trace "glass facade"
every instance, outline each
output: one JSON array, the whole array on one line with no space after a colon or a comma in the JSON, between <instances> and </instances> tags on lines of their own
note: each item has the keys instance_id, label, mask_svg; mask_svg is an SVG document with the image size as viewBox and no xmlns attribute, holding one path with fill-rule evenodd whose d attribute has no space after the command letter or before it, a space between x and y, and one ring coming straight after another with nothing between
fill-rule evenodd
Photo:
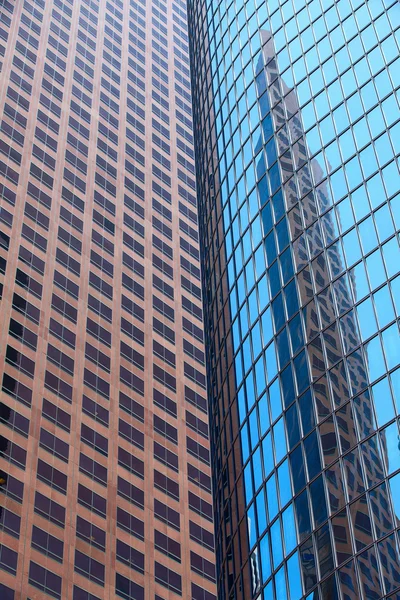
<instances>
[{"instance_id":1,"label":"glass facade","mask_svg":"<svg viewBox=\"0 0 400 600\"><path fill-rule=\"evenodd\" d=\"M399 534L400 518L400 345L399 334L400 296L400 173L400 4L395 0L256 0L220 1L189 2L194 117L211 424L218 590L220 599L341 600L399 598L400 576Z\"/></svg>"},{"instance_id":2,"label":"glass facade","mask_svg":"<svg viewBox=\"0 0 400 600\"><path fill-rule=\"evenodd\" d=\"M215 600L215 564L198 235L186 4L181 0L0 0L0 599L124 600Z\"/></svg>"}]
</instances>

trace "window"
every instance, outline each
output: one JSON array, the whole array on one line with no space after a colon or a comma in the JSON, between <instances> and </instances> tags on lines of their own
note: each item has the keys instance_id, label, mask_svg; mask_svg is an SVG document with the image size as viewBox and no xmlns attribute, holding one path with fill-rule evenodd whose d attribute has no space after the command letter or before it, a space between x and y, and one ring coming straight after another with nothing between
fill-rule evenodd
<instances>
[{"instance_id":1,"label":"window","mask_svg":"<svg viewBox=\"0 0 400 600\"><path fill-rule=\"evenodd\" d=\"M73 600L100 600L98 597L75 585L74 584L73 591Z\"/></svg>"},{"instance_id":2,"label":"window","mask_svg":"<svg viewBox=\"0 0 400 600\"><path fill-rule=\"evenodd\" d=\"M144 369L144 357L137 351L126 344L122 340L121 342L120 349L121 355L127 360L142 370Z\"/></svg>"},{"instance_id":3,"label":"window","mask_svg":"<svg viewBox=\"0 0 400 600\"><path fill-rule=\"evenodd\" d=\"M153 353L154 355L159 357L160 358L165 362L175 368L175 354L163 346L155 340L153 340Z\"/></svg>"},{"instance_id":4,"label":"window","mask_svg":"<svg viewBox=\"0 0 400 600\"><path fill-rule=\"evenodd\" d=\"M119 419L119 435L128 441L132 444L143 450L144 448L144 434L131 425L124 419Z\"/></svg>"},{"instance_id":5,"label":"window","mask_svg":"<svg viewBox=\"0 0 400 600\"><path fill-rule=\"evenodd\" d=\"M3 600L14 600L15 596L14 595L14 590L11 589L0 583L0 596L2 599Z\"/></svg>"},{"instance_id":6,"label":"window","mask_svg":"<svg viewBox=\"0 0 400 600\"><path fill-rule=\"evenodd\" d=\"M98 548L103 551L105 551L106 539L106 532L96 526L92 523L86 520L79 516L77 516L76 529L76 533L79 538L84 540L90 544Z\"/></svg>"},{"instance_id":7,"label":"window","mask_svg":"<svg viewBox=\"0 0 400 600\"><path fill-rule=\"evenodd\" d=\"M102 497L90 489L85 487L81 484L78 484L78 503L104 518L106 517L107 500Z\"/></svg>"},{"instance_id":8,"label":"window","mask_svg":"<svg viewBox=\"0 0 400 600\"><path fill-rule=\"evenodd\" d=\"M183 339L183 349L185 353L186 354L190 357L197 361L200 364L204 366L205 362L205 358L204 353L190 342L185 339Z\"/></svg>"},{"instance_id":9,"label":"window","mask_svg":"<svg viewBox=\"0 0 400 600\"><path fill-rule=\"evenodd\" d=\"M186 411L186 425L191 429L197 432L198 434L208 440L208 424L197 417L188 411Z\"/></svg>"},{"instance_id":10,"label":"window","mask_svg":"<svg viewBox=\"0 0 400 600\"><path fill-rule=\"evenodd\" d=\"M139 459L122 448L120 446L118 449L118 464L126 469L138 477L144 480L144 463Z\"/></svg>"},{"instance_id":11,"label":"window","mask_svg":"<svg viewBox=\"0 0 400 600\"><path fill-rule=\"evenodd\" d=\"M142 509L144 509L144 492L134 485L130 483L125 479L118 476L117 485L117 491L118 495L124 498L133 504L137 506Z\"/></svg>"},{"instance_id":12,"label":"window","mask_svg":"<svg viewBox=\"0 0 400 600\"><path fill-rule=\"evenodd\" d=\"M45 399L43 399L42 412L42 416L66 431L70 433L71 416L66 412L64 410Z\"/></svg>"},{"instance_id":13,"label":"window","mask_svg":"<svg viewBox=\"0 0 400 600\"><path fill-rule=\"evenodd\" d=\"M40 492L36 491L35 495L34 512L40 515L44 518L57 525L60 527L64 528L65 522L65 513L66 509L62 506L47 496L42 495Z\"/></svg>"},{"instance_id":14,"label":"window","mask_svg":"<svg viewBox=\"0 0 400 600\"><path fill-rule=\"evenodd\" d=\"M180 563L181 561L181 549L180 544L171 538L155 529L154 531L154 538L155 548L170 558Z\"/></svg>"},{"instance_id":15,"label":"window","mask_svg":"<svg viewBox=\"0 0 400 600\"><path fill-rule=\"evenodd\" d=\"M110 387L109 383L88 369L86 367L84 370L84 384L107 399L109 399L109 395Z\"/></svg>"},{"instance_id":16,"label":"window","mask_svg":"<svg viewBox=\"0 0 400 600\"><path fill-rule=\"evenodd\" d=\"M171 441L176 444L178 443L178 434L177 429L156 415L153 415L153 426L154 430Z\"/></svg>"},{"instance_id":17,"label":"window","mask_svg":"<svg viewBox=\"0 0 400 600\"><path fill-rule=\"evenodd\" d=\"M1 435L0 436L0 452L2 457L18 467L24 470L26 465L26 457L27 453L25 449L22 448L14 442L9 441L8 439Z\"/></svg>"},{"instance_id":18,"label":"window","mask_svg":"<svg viewBox=\"0 0 400 600\"><path fill-rule=\"evenodd\" d=\"M205 375L196 369L192 366L185 362L184 363L184 374L196 384L205 389L206 389L206 380Z\"/></svg>"},{"instance_id":19,"label":"window","mask_svg":"<svg viewBox=\"0 0 400 600\"><path fill-rule=\"evenodd\" d=\"M92 558L86 554L84 554L77 550L75 550L75 571L80 574L99 585L104 586L105 570L104 565Z\"/></svg>"},{"instance_id":20,"label":"window","mask_svg":"<svg viewBox=\"0 0 400 600\"><path fill-rule=\"evenodd\" d=\"M10 428L16 431L24 437L28 437L30 423L28 419L18 412L12 409L5 404L0 402L0 422L3 423Z\"/></svg>"},{"instance_id":21,"label":"window","mask_svg":"<svg viewBox=\"0 0 400 600\"><path fill-rule=\"evenodd\" d=\"M135 537L141 540L144 540L144 523L139 519L123 510L123 509L117 506L117 526L126 531Z\"/></svg>"},{"instance_id":22,"label":"window","mask_svg":"<svg viewBox=\"0 0 400 600\"><path fill-rule=\"evenodd\" d=\"M120 392L119 404L121 408L131 415L139 421L144 423L144 407L137 402L132 398L131 398L122 392Z\"/></svg>"},{"instance_id":23,"label":"window","mask_svg":"<svg viewBox=\"0 0 400 600\"><path fill-rule=\"evenodd\" d=\"M165 493L169 496L178 501L179 501L179 484L165 475L154 469L154 487Z\"/></svg>"},{"instance_id":24,"label":"window","mask_svg":"<svg viewBox=\"0 0 400 600\"><path fill-rule=\"evenodd\" d=\"M144 588L133 582L124 577L118 573L116 573L116 592L117 596L121 597L125 600L130 600L133 598L136 600L144 600L145 597L144 592Z\"/></svg>"},{"instance_id":25,"label":"window","mask_svg":"<svg viewBox=\"0 0 400 600\"><path fill-rule=\"evenodd\" d=\"M182 585L181 576L163 565L155 561L155 580L163 586L177 594L182 595Z\"/></svg>"},{"instance_id":26,"label":"window","mask_svg":"<svg viewBox=\"0 0 400 600\"><path fill-rule=\"evenodd\" d=\"M72 402L72 387L68 384L50 372L46 370L45 375L45 387L49 390L60 397L64 400L70 403Z\"/></svg>"},{"instance_id":27,"label":"window","mask_svg":"<svg viewBox=\"0 0 400 600\"><path fill-rule=\"evenodd\" d=\"M82 402L82 411L89 416L103 425L108 427L109 419L109 414L108 410L99 404L89 398L85 395L83 395Z\"/></svg>"},{"instance_id":28,"label":"window","mask_svg":"<svg viewBox=\"0 0 400 600\"><path fill-rule=\"evenodd\" d=\"M154 441L154 457L162 463L169 467L173 470L177 472L179 471L178 460L178 456L174 453L158 443Z\"/></svg>"},{"instance_id":29,"label":"window","mask_svg":"<svg viewBox=\"0 0 400 600\"><path fill-rule=\"evenodd\" d=\"M161 314L168 319L173 322L175 321L175 312L173 308L161 300L156 296L153 295L153 308L154 308Z\"/></svg>"},{"instance_id":30,"label":"window","mask_svg":"<svg viewBox=\"0 0 400 600\"><path fill-rule=\"evenodd\" d=\"M50 318L49 326L49 330L53 336L60 340L68 346L73 349L75 348L76 335L70 330L66 327L59 322L61 321Z\"/></svg>"},{"instance_id":31,"label":"window","mask_svg":"<svg viewBox=\"0 0 400 600\"><path fill-rule=\"evenodd\" d=\"M6 373L4 373L3 378L2 387L2 391L8 394L27 406L31 406L32 396L32 391L20 382L15 379Z\"/></svg>"},{"instance_id":32,"label":"window","mask_svg":"<svg viewBox=\"0 0 400 600\"><path fill-rule=\"evenodd\" d=\"M52 363L66 372L72 376L74 372L74 360L69 356L61 351L50 343L49 342L47 350L47 357L48 361Z\"/></svg>"},{"instance_id":33,"label":"window","mask_svg":"<svg viewBox=\"0 0 400 600\"><path fill-rule=\"evenodd\" d=\"M0 530L6 533L15 538L19 539L20 531L21 517L6 508L2 507L0 513Z\"/></svg>"},{"instance_id":34,"label":"window","mask_svg":"<svg viewBox=\"0 0 400 600\"><path fill-rule=\"evenodd\" d=\"M88 342L86 342L85 349L85 357L93 363L98 366L104 370L108 373L110 372L110 357L105 354Z\"/></svg>"},{"instance_id":35,"label":"window","mask_svg":"<svg viewBox=\"0 0 400 600\"><path fill-rule=\"evenodd\" d=\"M3 544L0 544L0 567L13 575L16 575L18 558L18 553L9 548Z\"/></svg>"},{"instance_id":36,"label":"window","mask_svg":"<svg viewBox=\"0 0 400 600\"><path fill-rule=\"evenodd\" d=\"M155 331L164 338L173 344L175 344L175 331L154 317L153 318L153 331Z\"/></svg>"},{"instance_id":37,"label":"window","mask_svg":"<svg viewBox=\"0 0 400 600\"><path fill-rule=\"evenodd\" d=\"M214 595L207 591L202 587L196 585L196 584L192 583L192 600L217 600L215 595Z\"/></svg>"},{"instance_id":38,"label":"window","mask_svg":"<svg viewBox=\"0 0 400 600\"><path fill-rule=\"evenodd\" d=\"M189 526L190 538L200 544L204 546L214 552L214 538L213 533L205 529L192 521L189 521Z\"/></svg>"},{"instance_id":39,"label":"window","mask_svg":"<svg viewBox=\"0 0 400 600\"><path fill-rule=\"evenodd\" d=\"M127 565L134 570L140 573L144 573L144 555L136 549L129 546L123 542L117 539L116 544L116 556L118 560Z\"/></svg>"},{"instance_id":40,"label":"window","mask_svg":"<svg viewBox=\"0 0 400 600\"><path fill-rule=\"evenodd\" d=\"M63 557L63 553L64 545L62 541L52 535L41 529L33 525L32 530L32 534L31 543L33 548L55 560L58 562L62 563Z\"/></svg>"},{"instance_id":41,"label":"window","mask_svg":"<svg viewBox=\"0 0 400 600\"><path fill-rule=\"evenodd\" d=\"M80 453L79 470L84 473L95 481L104 486L107 486L107 468L102 465L96 461L88 457L82 453Z\"/></svg>"},{"instance_id":42,"label":"window","mask_svg":"<svg viewBox=\"0 0 400 600\"><path fill-rule=\"evenodd\" d=\"M55 489L63 494L66 494L67 488L67 476L56 469L49 464L45 462L38 458L37 474L37 478Z\"/></svg>"},{"instance_id":43,"label":"window","mask_svg":"<svg viewBox=\"0 0 400 600\"><path fill-rule=\"evenodd\" d=\"M212 523L212 505L199 497L199 496L189 491L188 493L189 507L190 509L199 514Z\"/></svg>"},{"instance_id":44,"label":"window","mask_svg":"<svg viewBox=\"0 0 400 600\"><path fill-rule=\"evenodd\" d=\"M215 565L201 556L191 551L190 554L191 569L195 572L209 580L215 582Z\"/></svg>"},{"instance_id":45,"label":"window","mask_svg":"<svg viewBox=\"0 0 400 600\"><path fill-rule=\"evenodd\" d=\"M88 445L93 448L100 453L106 456L108 455L108 440L104 436L97 432L92 429L83 423L81 425L81 440Z\"/></svg>"},{"instance_id":46,"label":"window","mask_svg":"<svg viewBox=\"0 0 400 600\"><path fill-rule=\"evenodd\" d=\"M59 576L39 565L31 561L29 569L29 583L52 597L56 598L57 600L61 600L62 580Z\"/></svg>"},{"instance_id":47,"label":"window","mask_svg":"<svg viewBox=\"0 0 400 600\"><path fill-rule=\"evenodd\" d=\"M166 396L158 390L153 389L153 401L155 405L161 408L171 415L176 418L177 416L177 406L175 402Z\"/></svg>"},{"instance_id":48,"label":"window","mask_svg":"<svg viewBox=\"0 0 400 600\"><path fill-rule=\"evenodd\" d=\"M0 487L0 492L19 503L22 503L24 490L24 484L19 480L13 477L4 471L0 471L0 480L4 481Z\"/></svg>"},{"instance_id":49,"label":"window","mask_svg":"<svg viewBox=\"0 0 400 600\"><path fill-rule=\"evenodd\" d=\"M45 429L41 428L40 431L40 438L39 445L58 458L64 462L68 462L69 452L69 444L58 438L49 432Z\"/></svg>"},{"instance_id":50,"label":"window","mask_svg":"<svg viewBox=\"0 0 400 600\"><path fill-rule=\"evenodd\" d=\"M162 368L155 364L153 364L153 373L154 379L158 381L170 389L174 392L176 392L176 378L171 375L162 369Z\"/></svg>"}]
</instances>

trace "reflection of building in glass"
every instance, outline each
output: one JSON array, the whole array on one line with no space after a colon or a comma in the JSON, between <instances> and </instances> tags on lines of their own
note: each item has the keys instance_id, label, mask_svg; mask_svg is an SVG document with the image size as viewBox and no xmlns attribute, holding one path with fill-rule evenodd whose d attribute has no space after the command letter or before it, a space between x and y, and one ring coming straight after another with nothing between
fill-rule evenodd
<instances>
[{"instance_id":1,"label":"reflection of building in glass","mask_svg":"<svg viewBox=\"0 0 400 600\"><path fill-rule=\"evenodd\" d=\"M400 151L397 140L400 111L394 91L400 84L396 30L400 12L394 1L388 11L365 5L353 7L356 14L332 3L312 2L313 8L287 3L233 5L206 3L190 6L195 115L203 260L204 296L209 355L218 574L220 598L304 598L384 598L400 586L399 552L397 534L399 507L396 495L400 454L398 445L399 381L399 247L398 243L400 175L394 158ZM387 52L383 59L378 44L384 37ZM326 27L336 19L336 31L328 34ZM384 35L379 24L391 22ZM375 41L370 48L366 40L371 33Z\"/></svg>"},{"instance_id":2,"label":"reflection of building in glass","mask_svg":"<svg viewBox=\"0 0 400 600\"><path fill-rule=\"evenodd\" d=\"M0 599L124 600L215 600L215 564L198 233L196 206L186 2L179 0L0 0Z\"/></svg>"}]
</instances>

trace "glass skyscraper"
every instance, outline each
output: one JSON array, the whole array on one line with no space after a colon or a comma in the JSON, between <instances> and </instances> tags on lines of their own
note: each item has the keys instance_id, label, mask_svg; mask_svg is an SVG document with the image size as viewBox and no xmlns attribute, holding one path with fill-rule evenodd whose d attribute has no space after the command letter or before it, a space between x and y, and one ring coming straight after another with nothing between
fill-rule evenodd
<instances>
[{"instance_id":1,"label":"glass skyscraper","mask_svg":"<svg viewBox=\"0 0 400 600\"><path fill-rule=\"evenodd\" d=\"M305 0L189 1L195 141L202 257L215 513L218 599L256 600L342 600L400 598L400 439L399 434L400 394L400 257L399 242L400 214L400 3L396 0Z\"/></svg>"},{"instance_id":2,"label":"glass skyscraper","mask_svg":"<svg viewBox=\"0 0 400 600\"><path fill-rule=\"evenodd\" d=\"M215 600L215 567L205 370L186 5L182 0L0 0L0 600L174 600Z\"/></svg>"}]
</instances>

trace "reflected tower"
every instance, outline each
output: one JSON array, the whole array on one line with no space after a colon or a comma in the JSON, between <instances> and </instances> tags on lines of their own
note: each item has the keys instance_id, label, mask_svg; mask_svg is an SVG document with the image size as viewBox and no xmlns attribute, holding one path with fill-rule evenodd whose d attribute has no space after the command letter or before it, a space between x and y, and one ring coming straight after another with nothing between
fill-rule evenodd
<instances>
[{"instance_id":1,"label":"reflected tower","mask_svg":"<svg viewBox=\"0 0 400 600\"><path fill-rule=\"evenodd\" d=\"M197 159L208 361L219 588L220 598L336 598L346 599L395 597L400 580L397 529L400 456L398 444L399 382L399 199L400 180L397 162L400 111L396 91L399 86L398 31L400 16L398 3L365 2L250 3L189 3L192 50L196 155Z\"/></svg>"}]
</instances>

